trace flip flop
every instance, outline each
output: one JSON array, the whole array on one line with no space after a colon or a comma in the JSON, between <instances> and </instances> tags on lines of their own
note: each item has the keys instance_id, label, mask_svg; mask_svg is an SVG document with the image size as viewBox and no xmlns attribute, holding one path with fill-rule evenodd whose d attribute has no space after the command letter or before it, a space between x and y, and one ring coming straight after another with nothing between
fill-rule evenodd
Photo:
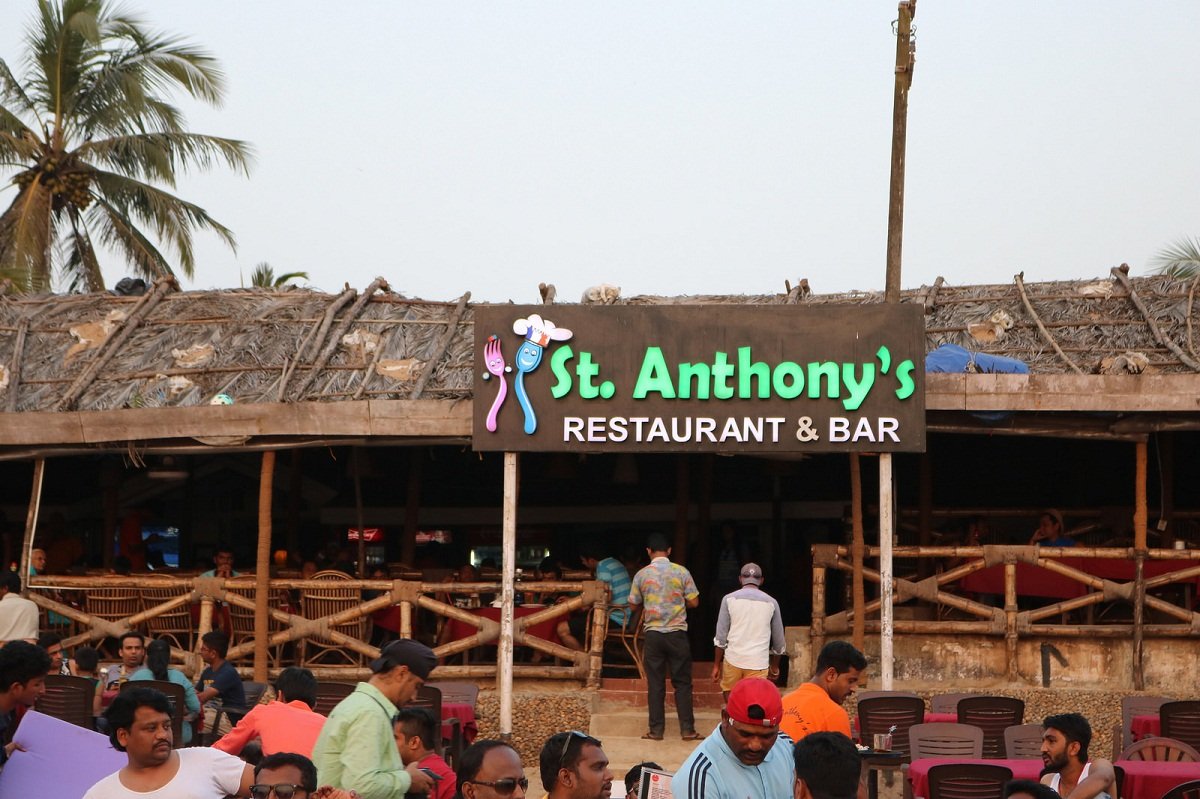
<instances>
[{"instance_id":1,"label":"flip flop","mask_svg":"<svg viewBox=\"0 0 1200 799\"><path fill-rule=\"evenodd\" d=\"M659 741L663 740L663 736L660 734L655 734L651 732L648 732L641 736L642 739L647 740Z\"/></svg>"},{"instance_id":2,"label":"flip flop","mask_svg":"<svg viewBox=\"0 0 1200 799\"><path fill-rule=\"evenodd\" d=\"M685 741L691 741L702 740L703 736L697 732L693 731L691 732L682 734L681 739Z\"/></svg>"}]
</instances>

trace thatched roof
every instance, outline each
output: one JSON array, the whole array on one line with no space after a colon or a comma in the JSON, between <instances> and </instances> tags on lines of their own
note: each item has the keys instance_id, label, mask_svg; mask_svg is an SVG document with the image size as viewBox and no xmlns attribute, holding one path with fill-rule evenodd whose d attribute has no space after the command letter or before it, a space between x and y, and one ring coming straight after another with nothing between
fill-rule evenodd
<instances>
[{"instance_id":1,"label":"thatched roof","mask_svg":"<svg viewBox=\"0 0 1200 799\"><path fill-rule=\"evenodd\" d=\"M105 294L2 297L0 310L0 411L94 410L207 404L217 394L226 394L239 404L377 399L463 399L471 396L473 316L468 294L457 301L433 302L404 298L377 281L365 290L332 295L303 290L245 289L180 293L165 281L141 298ZM1159 371L1163 373L1200 372L1191 331L1196 281L1159 277L1130 278L1116 269L1108 278L1085 281L953 287L941 284L903 292L902 302L925 305L929 349L947 343L1024 360L1034 373ZM804 283L785 294L745 296L632 297L614 300L618 304L869 304L883 302L881 293L808 294Z\"/></svg>"}]
</instances>

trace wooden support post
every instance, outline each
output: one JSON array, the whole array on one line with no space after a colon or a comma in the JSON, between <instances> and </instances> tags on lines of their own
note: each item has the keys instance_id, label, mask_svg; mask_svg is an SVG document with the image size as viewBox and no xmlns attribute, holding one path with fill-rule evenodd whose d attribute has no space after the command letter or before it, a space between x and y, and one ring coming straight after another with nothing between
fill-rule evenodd
<instances>
[{"instance_id":1,"label":"wooden support post","mask_svg":"<svg viewBox=\"0 0 1200 799\"><path fill-rule=\"evenodd\" d=\"M270 569L272 529L273 482L276 454L272 449L262 452L259 499L258 540L255 577L254 652L253 667L254 681L267 683L269 668L268 658L269 616L269 605L271 601L270 580Z\"/></svg>"},{"instance_id":2,"label":"wooden support post","mask_svg":"<svg viewBox=\"0 0 1200 799\"><path fill-rule=\"evenodd\" d=\"M23 587L28 587L31 555L40 511L45 468L45 458L37 458L34 463L32 484L23 541L20 554L19 575Z\"/></svg>"},{"instance_id":3,"label":"wooden support post","mask_svg":"<svg viewBox=\"0 0 1200 799\"><path fill-rule=\"evenodd\" d=\"M865 633L865 620L864 616L865 596L863 566L865 548L863 524L861 474L860 469L860 458L858 453L850 453L852 537L851 554L853 571L852 576L853 618L852 637L853 645L861 651L864 647Z\"/></svg>"},{"instance_id":4,"label":"wooden support post","mask_svg":"<svg viewBox=\"0 0 1200 799\"><path fill-rule=\"evenodd\" d=\"M1016 560L1009 555L1005 560L1004 568L1005 590L1005 630L1006 652L1006 674L1009 680L1016 680L1018 668L1017 655L1018 634L1017 627L1017 619L1018 613L1016 587Z\"/></svg>"},{"instance_id":5,"label":"wooden support post","mask_svg":"<svg viewBox=\"0 0 1200 799\"><path fill-rule=\"evenodd\" d=\"M915 57L915 43L912 37L912 20L915 15L916 0L903 0L898 7L892 142L885 293L885 300L890 303L899 302L901 286L901 261L903 225L908 94L911 87Z\"/></svg>"},{"instance_id":6,"label":"wooden support post","mask_svg":"<svg viewBox=\"0 0 1200 799\"><path fill-rule=\"evenodd\" d=\"M404 534L401 547L400 560L408 566L415 566L416 536L419 529L419 517L424 449L423 447L412 447L409 452L409 457L404 524Z\"/></svg>"},{"instance_id":7,"label":"wooden support post","mask_svg":"<svg viewBox=\"0 0 1200 799\"><path fill-rule=\"evenodd\" d=\"M1159 545L1163 547L1172 547L1177 537L1174 524L1174 465L1175 437L1172 432L1162 432L1155 435L1155 441L1158 455L1160 490L1160 509L1158 523L1161 532Z\"/></svg>"},{"instance_id":8,"label":"wooden support post","mask_svg":"<svg viewBox=\"0 0 1200 799\"><path fill-rule=\"evenodd\" d=\"M406 600L400 603L401 618L400 623L400 637L407 639L412 638L412 603Z\"/></svg>"},{"instance_id":9,"label":"wooden support post","mask_svg":"<svg viewBox=\"0 0 1200 799\"><path fill-rule=\"evenodd\" d=\"M690 466L689 455L682 453L675 456L676 460L676 504L674 540L672 550L673 561L684 564L687 560L689 524L690 490Z\"/></svg>"},{"instance_id":10,"label":"wooden support post","mask_svg":"<svg viewBox=\"0 0 1200 799\"><path fill-rule=\"evenodd\" d=\"M503 540L502 553L500 637L498 644L498 655L497 688L500 700L499 715L500 736L502 740L511 741L513 732L513 649L515 561L517 510L519 487L518 454L514 452L504 452L504 482L502 530Z\"/></svg>"},{"instance_id":11,"label":"wooden support post","mask_svg":"<svg viewBox=\"0 0 1200 799\"><path fill-rule=\"evenodd\" d=\"M826 567L821 566L814 566L812 574L813 585L812 606L812 614L810 630L811 652L811 660L806 671L799 675L794 675L802 678L815 673L817 657L825 642Z\"/></svg>"},{"instance_id":12,"label":"wooden support post","mask_svg":"<svg viewBox=\"0 0 1200 799\"><path fill-rule=\"evenodd\" d=\"M608 603L597 601L592 609L591 618L591 643L589 652L586 688L599 688L600 682L607 624Z\"/></svg>"},{"instance_id":13,"label":"wooden support post","mask_svg":"<svg viewBox=\"0 0 1200 799\"><path fill-rule=\"evenodd\" d=\"M893 643L893 539L895 527L892 453L879 453L879 524L880 546L880 654L881 690L892 690L894 670Z\"/></svg>"},{"instance_id":14,"label":"wooden support post","mask_svg":"<svg viewBox=\"0 0 1200 799\"><path fill-rule=\"evenodd\" d=\"M1133 637L1133 681L1135 690L1144 690L1144 619L1146 598L1144 572L1144 563L1147 553L1147 531L1148 519L1147 496L1147 442L1143 440L1136 443L1134 536L1135 540L1135 571Z\"/></svg>"}]
</instances>

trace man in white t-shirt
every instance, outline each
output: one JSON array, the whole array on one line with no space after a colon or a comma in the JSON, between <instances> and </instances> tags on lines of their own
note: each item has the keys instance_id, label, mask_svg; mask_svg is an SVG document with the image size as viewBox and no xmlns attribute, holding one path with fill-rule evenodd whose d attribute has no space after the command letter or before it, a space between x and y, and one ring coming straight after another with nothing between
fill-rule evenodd
<instances>
[{"instance_id":1,"label":"man in white t-shirt","mask_svg":"<svg viewBox=\"0 0 1200 799\"><path fill-rule=\"evenodd\" d=\"M152 792L157 799L223 799L227 796L249 797L254 778L253 767L236 757L213 749L201 747L173 749L169 699L163 693L147 688L134 688L120 692L104 715L109 725L111 742L116 750L126 752L128 761L125 767L96 783L84 794L84 799L136 799Z\"/></svg>"},{"instance_id":2,"label":"man in white t-shirt","mask_svg":"<svg viewBox=\"0 0 1200 799\"><path fill-rule=\"evenodd\" d=\"M21 596L21 581L17 572L5 571L0 573L0 647L10 641L22 640L32 644L37 643L39 627L39 615L38 606L32 601Z\"/></svg>"}]
</instances>

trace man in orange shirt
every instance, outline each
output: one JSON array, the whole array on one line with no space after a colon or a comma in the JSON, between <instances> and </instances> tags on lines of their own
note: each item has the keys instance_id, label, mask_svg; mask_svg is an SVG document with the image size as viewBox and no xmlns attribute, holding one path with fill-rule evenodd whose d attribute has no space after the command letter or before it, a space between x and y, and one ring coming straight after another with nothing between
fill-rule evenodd
<instances>
[{"instance_id":1,"label":"man in orange shirt","mask_svg":"<svg viewBox=\"0 0 1200 799\"><path fill-rule=\"evenodd\" d=\"M216 749L235 755L240 754L246 745L256 738L261 739L262 753L266 756L281 752L289 752L311 757L313 748L327 717L312 711L316 703L317 682L310 669L289 667L282 670L275 683L276 700L268 704L255 705L231 730L212 745Z\"/></svg>"},{"instance_id":2,"label":"man in orange shirt","mask_svg":"<svg viewBox=\"0 0 1200 799\"><path fill-rule=\"evenodd\" d=\"M866 657L848 642L832 641L824 646L818 657L814 677L783 698L783 713L779 728L796 741L813 732L839 732L852 738L849 716L841 704L853 693L867 664Z\"/></svg>"}]
</instances>

